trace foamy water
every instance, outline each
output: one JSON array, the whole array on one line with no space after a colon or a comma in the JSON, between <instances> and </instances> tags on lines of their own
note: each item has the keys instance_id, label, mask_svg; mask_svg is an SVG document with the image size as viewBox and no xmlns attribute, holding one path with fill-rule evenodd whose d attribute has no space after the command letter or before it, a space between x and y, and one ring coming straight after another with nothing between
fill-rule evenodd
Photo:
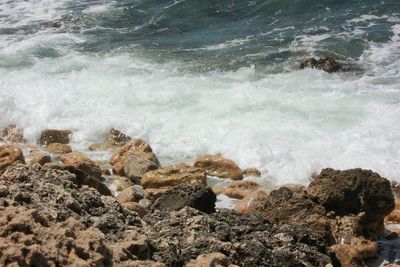
<instances>
[{"instance_id":1,"label":"foamy water","mask_svg":"<svg viewBox=\"0 0 400 267\"><path fill-rule=\"evenodd\" d=\"M193 62L177 57L159 61L157 53L135 48L135 43L107 51L86 52L82 45L91 44L96 36L85 33L94 29L76 30L66 23L59 29L45 27L47 22L68 15L71 10L61 8L72 4L70 2L36 1L15 1L0 5L1 28L18 27L38 22L36 30L20 28L10 34L3 33L0 38L0 128L14 121L22 127L29 142L35 142L41 130L47 128L67 128L73 130L72 146L76 149L86 151L91 143L99 141L110 128L115 127L131 135L143 138L149 142L164 164L184 161L190 163L200 154L220 152L236 161L242 168L258 167L264 175L259 180L266 184L307 183L309 175L326 167L342 169L358 167L371 169L394 181L400 179L400 48L400 25L394 16L361 16L348 20L349 32L355 31L360 33L364 24L384 20L392 20L388 40L380 43L366 41L366 49L351 63L361 67L362 71L331 74L315 70L297 70L296 59L283 62L283 72L269 71L269 67L250 63L243 67L193 71ZM298 35L282 51L308 51L312 53L318 49L319 43L332 37L329 28L321 28L322 34ZM210 52L231 49L245 48L251 38L234 38L217 44L204 44L199 50ZM103 5L100 0L82 9L83 14L105 14L114 8L111 4ZM103 159L109 155L99 153L94 155ZM294 31L292 26L282 30Z\"/></svg>"}]
</instances>

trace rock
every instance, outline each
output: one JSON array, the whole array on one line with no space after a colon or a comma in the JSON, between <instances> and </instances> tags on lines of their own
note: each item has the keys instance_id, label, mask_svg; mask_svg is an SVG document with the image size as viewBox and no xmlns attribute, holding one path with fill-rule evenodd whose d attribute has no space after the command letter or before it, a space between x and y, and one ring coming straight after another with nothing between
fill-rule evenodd
<instances>
[{"instance_id":1,"label":"rock","mask_svg":"<svg viewBox=\"0 0 400 267\"><path fill-rule=\"evenodd\" d=\"M48 154L40 152L36 152L30 155L31 156L30 165L38 164L43 165L51 162L51 158Z\"/></svg>"},{"instance_id":2,"label":"rock","mask_svg":"<svg viewBox=\"0 0 400 267\"><path fill-rule=\"evenodd\" d=\"M94 163L99 166L103 175L106 175L111 176L111 166L107 160L95 160Z\"/></svg>"},{"instance_id":3,"label":"rock","mask_svg":"<svg viewBox=\"0 0 400 267\"><path fill-rule=\"evenodd\" d=\"M140 187L136 186L131 186L131 187L124 189L117 197L117 199L121 204L127 202L138 202L142 199L144 198L144 192Z\"/></svg>"},{"instance_id":4,"label":"rock","mask_svg":"<svg viewBox=\"0 0 400 267\"><path fill-rule=\"evenodd\" d=\"M171 189L162 194L155 202L152 209L156 209L164 211L174 211L179 210L186 206L194 208L207 213L211 213L215 211L216 196L210 187L203 185L196 185L192 186L183 184L183 185L178 186Z\"/></svg>"},{"instance_id":5,"label":"rock","mask_svg":"<svg viewBox=\"0 0 400 267\"><path fill-rule=\"evenodd\" d=\"M192 184L190 185L199 184L207 185L206 175L203 169L198 168L189 166L184 164L178 164L165 167L152 171L145 173L141 179L141 184L144 189L151 188L158 188L173 187L182 184Z\"/></svg>"},{"instance_id":6,"label":"rock","mask_svg":"<svg viewBox=\"0 0 400 267\"><path fill-rule=\"evenodd\" d=\"M207 175L212 176L223 178L230 178L234 180L239 180L243 179L242 171L236 164L236 163L229 159L223 158L221 154L215 155L205 155L198 158L194 164L194 168L195 167L201 168L205 170Z\"/></svg>"},{"instance_id":7,"label":"rock","mask_svg":"<svg viewBox=\"0 0 400 267\"><path fill-rule=\"evenodd\" d=\"M69 144L70 140L69 137L72 132L69 130L63 130L49 129L41 132L41 134L40 138L38 142L40 145L47 145L53 143Z\"/></svg>"},{"instance_id":8,"label":"rock","mask_svg":"<svg viewBox=\"0 0 400 267\"><path fill-rule=\"evenodd\" d=\"M231 184L224 190L224 194L229 197L233 198L242 199L250 193L260 189L261 186L255 182L247 180L245 181L241 181L235 182Z\"/></svg>"},{"instance_id":9,"label":"rock","mask_svg":"<svg viewBox=\"0 0 400 267\"><path fill-rule=\"evenodd\" d=\"M124 163L130 155L135 155L153 162L159 166L160 164L156 156L152 151L151 147L141 139L136 138L131 140L131 141L123 146L118 150L114 153L110 160L110 163L113 167L113 173L117 175L124 176Z\"/></svg>"},{"instance_id":10,"label":"rock","mask_svg":"<svg viewBox=\"0 0 400 267\"><path fill-rule=\"evenodd\" d=\"M340 264L340 266L351 267L365 267L367 266L364 262L358 250L354 247L350 245L346 244L336 244L338 245L333 245L331 248Z\"/></svg>"},{"instance_id":11,"label":"rock","mask_svg":"<svg viewBox=\"0 0 400 267\"><path fill-rule=\"evenodd\" d=\"M395 181L391 181L391 185L393 194L394 194L395 198L399 199L400 197L400 183L399 183Z\"/></svg>"},{"instance_id":12,"label":"rock","mask_svg":"<svg viewBox=\"0 0 400 267\"><path fill-rule=\"evenodd\" d=\"M323 169L318 177L313 179L307 189L307 193L311 196L313 200L325 207L328 211L332 211L341 216L363 212L365 213L362 219L363 230L368 237L376 238L382 234L384 229L383 224L384 217L392 212L395 206L394 197L391 191L391 186L390 182L376 173L369 170L353 169L343 171L339 171L331 169Z\"/></svg>"},{"instance_id":13,"label":"rock","mask_svg":"<svg viewBox=\"0 0 400 267\"><path fill-rule=\"evenodd\" d=\"M261 175L261 171L255 168L249 168L247 169L246 169L242 171L242 175L245 177L249 176L254 177L260 177Z\"/></svg>"},{"instance_id":14,"label":"rock","mask_svg":"<svg viewBox=\"0 0 400 267\"><path fill-rule=\"evenodd\" d=\"M149 210L148 210L140 204L136 202L124 202L123 204L122 202L122 206L127 209L131 211L135 212L140 216L138 217L142 218L147 214L149 213Z\"/></svg>"},{"instance_id":15,"label":"rock","mask_svg":"<svg viewBox=\"0 0 400 267\"><path fill-rule=\"evenodd\" d=\"M314 58L307 59L300 61L300 67L301 69L306 68L310 68L321 69L329 73L340 71L343 67L332 58L330 57L321 57L318 61Z\"/></svg>"},{"instance_id":16,"label":"rock","mask_svg":"<svg viewBox=\"0 0 400 267\"><path fill-rule=\"evenodd\" d=\"M106 143L116 146L122 146L129 142L132 139L129 136L114 128L112 128L105 138Z\"/></svg>"},{"instance_id":17,"label":"rock","mask_svg":"<svg viewBox=\"0 0 400 267\"><path fill-rule=\"evenodd\" d=\"M11 124L4 128L0 134L0 141L3 140L4 142L17 143L21 143L25 142L24 136L23 134L23 130L19 128L17 128L16 124Z\"/></svg>"},{"instance_id":18,"label":"rock","mask_svg":"<svg viewBox=\"0 0 400 267\"><path fill-rule=\"evenodd\" d=\"M264 207L268 194L262 190L257 190L250 193L245 197L236 203L234 210L238 212L241 213L257 213L258 210L262 210Z\"/></svg>"},{"instance_id":19,"label":"rock","mask_svg":"<svg viewBox=\"0 0 400 267\"><path fill-rule=\"evenodd\" d=\"M72 152L72 150L70 146L66 144L56 143L51 143L46 146L46 150L51 153L58 154L66 154Z\"/></svg>"},{"instance_id":20,"label":"rock","mask_svg":"<svg viewBox=\"0 0 400 267\"><path fill-rule=\"evenodd\" d=\"M78 169L92 177L97 178L101 177L102 173L102 171L100 167L93 161L79 152L73 152L71 153L65 154L60 156L60 160L65 164L74 166Z\"/></svg>"},{"instance_id":21,"label":"rock","mask_svg":"<svg viewBox=\"0 0 400 267\"><path fill-rule=\"evenodd\" d=\"M122 191L129 187L133 186L134 185L132 181L128 178L120 176L114 176L106 175L102 175L103 182L112 190L117 193Z\"/></svg>"},{"instance_id":22,"label":"rock","mask_svg":"<svg viewBox=\"0 0 400 267\"><path fill-rule=\"evenodd\" d=\"M87 148L91 151L105 151L110 150L114 151L114 150L118 149L118 146L113 145L106 143L96 143L92 144Z\"/></svg>"},{"instance_id":23,"label":"rock","mask_svg":"<svg viewBox=\"0 0 400 267\"><path fill-rule=\"evenodd\" d=\"M238 265L235 265L231 264L229 260L224 254L217 252L218 253L214 253L204 254L197 257L196 260L192 260L185 266L190 267L216 267L214 266L223 267L238 267Z\"/></svg>"},{"instance_id":24,"label":"rock","mask_svg":"<svg viewBox=\"0 0 400 267\"><path fill-rule=\"evenodd\" d=\"M367 259L376 257L378 252L378 246L377 242L365 239L366 238L360 237L353 237L351 240L351 245L357 249L358 253L359 256L363 259Z\"/></svg>"},{"instance_id":25,"label":"rock","mask_svg":"<svg viewBox=\"0 0 400 267\"><path fill-rule=\"evenodd\" d=\"M398 198L395 202L395 210L393 210L390 214L385 217L385 221L387 222L396 223L400 224L400 201Z\"/></svg>"},{"instance_id":26,"label":"rock","mask_svg":"<svg viewBox=\"0 0 400 267\"><path fill-rule=\"evenodd\" d=\"M338 216L333 220L331 222L331 232L337 244L351 244L351 240L355 237L363 235L363 230L360 222L362 218L363 214L359 214L357 215L349 215L340 217Z\"/></svg>"},{"instance_id":27,"label":"rock","mask_svg":"<svg viewBox=\"0 0 400 267\"><path fill-rule=\"evenodd\" d=\"M25 163L25 158L21 149L16 146L12 145L2 145L4 146L0 146L0 173L3 171L12 164L17 161L19 161L23 163Z\"/></svg>"},{"instance_id":28,"label":"rock","mask_svg":"<svg viewBox=\"0 0 400 267\"><path fill-rule=\"evenodd\" d=\"M217 195L224 193L224 192L226 188L224 186L220 184L217 184L213 186L212 187L213 192Z\"/></svg>"},{"instance_id":29,"label":"rock","mask_svg":"<svg viewBox=\"0 0 400 267\"><path fill-rule=\"evenodd\" d=\"M81 186L85 185L92 188L96 189L101 195L108 196L112 196L112 193L110 189L103 183L96 178L94 178L89 176L85 178L81 185Z\"/></svg>"},{"instance_id":30,"label":"rock","mask_svg":"<svg viewBox=\"0 0 400 267\"><path fill-rule=\"evenodd\" d=\"M167 188L148 188L144 190L145 194L145 198L150 200L154 202L156 200L164 193L170 189L171 188L165 187Z\"/></svg>"},{"instance_id":31,"label":"rock","mask_svg":"<svg viewBox=\"0 0 400 267\"><path fill-rule=\"evenodd\" d=\"M154 162L136 155L131 155L125 160L124 165L124 172L125 176L129 178L136 183L140 184L140 179L145 173L158 169L160 166Z\"/></svg>"}]
</instances>

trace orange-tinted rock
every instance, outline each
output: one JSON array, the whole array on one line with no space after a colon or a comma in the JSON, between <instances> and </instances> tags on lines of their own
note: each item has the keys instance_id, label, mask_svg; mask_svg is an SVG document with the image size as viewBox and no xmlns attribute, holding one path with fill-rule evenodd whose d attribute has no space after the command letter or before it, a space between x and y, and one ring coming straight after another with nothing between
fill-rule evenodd
<instances>
[{"instance_id":1,"label":"orange-tinted rock","mask_svg":"<svg viewBox=\"0 0 400 267\"><path fill-rule=\"evenodd\" d=\"M50 129L42 131L39 141L40 146L41 145L47 145L53 143L55 143L68 144L70 141L69 137L72 132L69 130L63 130Z\"/></svg>"},{"instance_id":2,"label":"orange-tinted rock","mask_svg":"<svg viewBox=\"0 0 400 267\"><path fill-rule=\"evenodd\" d=\"M242 174L244 175L242 176L248 177L246 176L256 177L260 177L261 175L261 171L255 168L250 168L243 170Z\"/></svg>"},{"instance_id":3,"label":"orange-tinted rock","mask_svg":"<svg viewBox=\"0 0 400 267\"><path fill-rule=\"evenodd\" d=\"M150 212L140 204L136 202L125 202L121 204L124 208L134 212L138 213L141 218L142 218L147 214Z\"/></svg>"},{"instance_id":4,"label":"orange-tinted rock","mask_svg":"<svg viewBox=\"0 0 400 267\"><path fill-rule=\"evenodd\" d=\"M156 200L164 193L170 189L167 187L165 188L148 188L144 190L145 194L145 198L150 200L154 202Z\"/></svg>"},{"instance_id":5,"label":"orange-tinted rock","mask_svg":"<svg viewBox=\"0 0 400 267\"><path fill-rule=\"evenodd\" d=\"M31 155L30 165L37 164L43 165L47 163L51 162L51 158L49 154L38 152L36 152L32 154Z\"/></svg>"},{"instance_id":6,"label":"orange-tinted rock","mask_svg":"<svg viewBox=\"0 0 400 267\"><path fill-rule=\"evenodd\" d=\"M25 158L21 149L13 145L2 145L4 146L0 146L0 172L4 170L9 166L15 162L18 161L22 161L20 162L25 163Z\"/></svg>"},{"instance_id":7,"label":"orange-tinted rock","mask_svg":"<svg viewBox=\"0 0 400 267\"><path fill-rule=\"evenodd\" d=\"M238 267L237 265L233 265L225 255L221 253L217 252L213 253L200 255L194 260L192 260L185 266L190 267Z\"/></svg>"},{"instance_id":8,"label":"orange-tinted rock","mask_svg":"<svg viewBox=\"0 0 400 267\"><path fill-rule=\"evenodd\" d=\"M242 199L248 195L250 193L259 189L260 189L260 185L258 183L251 181L247 180L245 181L241 181L235 182L230 185L225 189L224 194L229 197L233 198Z\"/></svg>"},{"instance_id":9,"label":"orange-tinted rock","mask_svg":"<svg viewBox=\"0 0 400 267\"><path fill-rule=\"evenodd\" d=\"M11 124L2 130L2 131L0 135L0 139L1 139L6 142L16 143L20 143L25 142L23 132L23 130L19 128L14 124Z\"/></svg>"},{"instance_id":10,"label":"orange-tinted rock","mask_svg":"<svg viewBox=\"0 0 400 267\"><path fill-rule=\"evenodd\" d=\"M153 152L151 147L146 142L139 138L135 138L115 152L111 158L110 163L113 167L113 174L124 176L125 175L124 170L124 164L128 157L132 155L135 155L140 157L151 161L160 166L160 164L156 156Z\"/></svg>"},{"instance_id":11,"label":"orange-tinted rock","mask_svg":"<svg viewBox=\"0 0 400 267\"><path fill-rule=\"evenodd\" d=\"M203 169L189 166L184 164L178 164L160 168L160 169L148 172L141 178L141 184L144 189L151 188L158 188L173 187L182 184L188 184L192 185L201 184L206 185L207 182L205 173Z\"/></svg>"},{"instance_id":12,"label":"orange-tinted rock","mask_svg":"<svg viewBox=\"0 0 400 267\"><path fill-rule=\"evenodd\" d=\"M117 197L117 199L119 203L132 202L137 202L144 198L144 193L142 189L140 187L136 186L131 186L131 187L124 189Z\"/></svg>"},{"instance_id":13,"label":"orange-tinted rock","mask_svg":"<svg viewBox=\"0 0 400 267\"><path fill-rule=\"evenodd\" d=\"M72 151L71 147L67 144L55 143L51 143L47 145L46 148L48 152L56 154L66 154L72 152Z\"/></svg>"},{"instance_id":14,"label":"orange-tinted rock","mask_svg":"<svg viewBox=\"0 0 400 267\"><path fill-rule=\"evenodd\" d=\"M213 192L217 195L224 193L225 189L225 187L224 186L220 184L217 184L212 187Z\"/></svg>"},{"instance_id":15,"label":"orange-tinted rock","mask_svg":"<svg viewBox=\"0 0 400 267\"><path fill-rule=\"evenodd\" d=\"M239 180L243 179L242 171L241 170L236 163L229 159L224 158L219 154L215 155L205 155L198 158L194 164L194 168L195 167L201 168L205 170L207 175L214 176L222 178L230 178L234 180Z\"/></svg>"},{"instance_id":16,"label":"orange-tinted rock","mask_svg":"<svg viewBox=\"0 0 400 267\"><path fill-rule=\"evenodd\" d=\"M331 250L335 253L336 257L340 262L341 266L350 267L364 267L368 266L364 263L362 258L357 249L351 245L345 244L339 244L331 246Z\"/></svg>"},{"instance_id":17,"label":"orange-tinted rock","mask_svg":"<svg viewBox=\"0 0 400 267\"><path fill-rule=\"evenodd\" d=\"M365 239L364 237L353 237L351 240L351 245L357 249L358 253L359 256L363 259L373 258L377 256L378 250L378 246L377 242Z\"/></svg>"},{"instance_id":18,"label":"orange-tinted rock","mask_svg":"<svg viewBox=\"0 0 400 267\"><path fill-rule=\"evenodd\" d=\"M101 168L93 161L79 152L73 152L71 153L65 154L60 156L60 160L65 164L74 166L78 169L87 174L93 177L97 178L101 177L102 173Z\"/></svg>"},{"instance_id":19,"label":"orange-tinted rock","mask_svg":"<svg viewBox=\"0 0 400 267\"><path fill-rule=\"evenodd\" d=\"M396 223L400 224L400 209L397 209L392 212L392 213L385 217L385 221L389 222Z\"/></svg>"},{"instance_id":20,"label":"orange-tinted rock","mask_svg":"<svg viewBox=\"0 0 400 267\"><path fill-rule=\"evenodd\" d=\"M267 193L261 190L257 190L249 194L244 198L237 202L234 209L238 212L243 213L252 213L257 212L257 210L263 209L265 204L266 199L268 195Z\"/></svg>"}]
</instances>

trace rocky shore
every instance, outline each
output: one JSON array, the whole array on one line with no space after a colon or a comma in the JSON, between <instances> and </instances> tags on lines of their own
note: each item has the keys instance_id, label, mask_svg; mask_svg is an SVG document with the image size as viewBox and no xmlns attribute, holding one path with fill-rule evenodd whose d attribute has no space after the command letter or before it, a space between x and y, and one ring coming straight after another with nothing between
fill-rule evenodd
<instances>
[{"instance_id":1,"label":"rocky shore","mask_svg":"<svg viewBox=\"0 0 400 267\"><path fill-rule=\"evenodd\" d=\"M236 163L220 154L200 156L192 165L182 163L163 167L151 147L142 139L130 137L113 128L102 141L87 148L92 151L103 150L113 151L108 162L92 159L80 152L72 150L69 144L72 130L45 129L35 144L26 144L22 130L11 124L0 133L0 266L223 266L400 266L399 224L400 220L400 185L386 179L373 171L360 169L338 170L327 168L311 177L309 185L289 185L270 191L248 178L262 175L256 168L242 170ZM237 200L234 209L218 209L215 205L218 193ZM225 185L209 186L208 177L218 177L227 181Z\"/></svg>"}]
</instances>

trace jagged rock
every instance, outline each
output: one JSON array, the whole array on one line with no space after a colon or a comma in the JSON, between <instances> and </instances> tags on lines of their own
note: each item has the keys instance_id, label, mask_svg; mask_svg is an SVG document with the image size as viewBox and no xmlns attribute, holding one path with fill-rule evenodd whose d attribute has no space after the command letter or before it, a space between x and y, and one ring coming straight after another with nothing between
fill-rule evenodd
<instances>
[{"instance_id":1,"label":"jagged rock","mask_svg":"<svg viewBox=\"0 0 400 267\"><path fill-rule=\"evenodd\" d=\"M70 140L69 137L72 132L69 130L60 130L52 129L42 130L40 138L38 142L41 145L46 145L53 143L69 144Z\"/></svg>"},{"instance_id":2,"label":"jagged rock","mask_svg":"<svg viewBox=\"0 0 400 267\"><path fill-rule=\"evenodd\" d=\"M235 265L231 264L229 260L224 254L217 252L218 253L214 253L204 254L197 257L196 260L192 260L185 266L190 267L212 267L216 266L221 267L238 267L238 265Z\"/></svg>"},{"instance_id":3,"label":"jagged rock","mask_svg":"<svg viewBox=\"0 0 400 267\"><path fill-rule=\"evenodd\" d=\"M307 189L307 193L311 196L313 200L325 207L328 211L332 211L341 216L363 212L365 213L361 221L364 231L368 237L376 238L382 234L384 229L383 224L384 217L392 212L395 206L394 197L391 190L391 186L390 182L376 173L369 170L353 169L342 171L334 170L328 168L321 171L320 175L314 178Z\"/></svg>"},{"instance_id":4,"label":"jagged rock","mask_svg":"<svg viewBox=\"0 0 400 267\"><path fill-rule=\"evenodd\" d=\"M154 162L139 156L135 155L131 155L125 160L124 165L124 172L125 176L129 178L133 181L138 184L140 184L140 179L145 173L158 169L160 166Z\"/></svg>"},{"instance_id":5,"label":"jagged rock","mask_svg":"<svg viewBox=\"0 0 400 267\"><path fill-rule=\"evenodd\" d=\"M185 164L178 164L164 167L153 171L147 172L141 179L141 184L144 189L151 188L157 188L173 187L182 184L190 184L192 185L197 184L201 184L206 185L206 175L203 169L189 166Z\"/></svg>"},{"instance_id":6,"label":"jagged rock","mask_svg":"<svg viewBox=\"0 0 400 267\"><path fill-rule=\"evenodd\" d=\"M310 68L321 69L329 73L337 72L338 71L342 69L342 66L333 59L334 58L328 57L321 57L318 61L314 58L305 59L301 61L300 62L300 68Z\"/></svg>"},{"instance_id":7,"label":"jagged rock","mask_svg":"<svg viewBox=\"0 0 400 267\"><path fill-rule=\"evenodd\" d=\"M135 155L142 158L149 160L153 162L160 167L160 164L156 156L153 152L151 148L146 142L139 138L135 138L128 143L123 146L113 154L110 160L110 163L113 167L113 173L117 175L123 176L125 175L124 170L124 164L128 157L132 155Z\"/></svg>"},{"instance_id":8,"label":"jagged rock","mask_svg":"<svg viewBox=\"0 0 400 267\"><path fill-rule=\"evenodd\" d=\"M119 203L132 202L138 202L142 199L144 198L144 192L140 187L136 186L131 186L131 187L124 189L117 197L117 201L118 199Z\"/></svg>"},{"instance_id":9,"label":"jagged rock","mask_svg":"<svg viewBox=\"0 0 400 267\"><path fill-rule=\"evenodd\" d=\"M16 124L11 124L4 128L0 134L0 141L3 140L4 142L17 143L21 143L25 142L24 136L23 134L23 130L17 127Z\"/></svg>"},{"instance_id":10,"label":"jagged rock","mask_svg":"<svg viewBox=\"0 0 400 267\"><path fill-rule=\"evenodd\" d=\"M2 145L4 146L0 146L0 173L15 162L18 161L25 163L25 158L21 149L18 147L14 145Z\"/></svg>"},{"instance_id":11,"label":"jagged rock","mask_svg":"<svg viewBox=\"0 0 400 267\"><path fill-rule=\"evenodd\" d=\"M173 188L167 191L160 196L155 202L152 209L156 209L164 211L174 211L179 210L186 206L194 208L207 213L210 213L215 211L216 196L210 187L203 185L198 185L192 186L184 184Z\"/></svg>"},{"instance_id":12,"label":"jagged rock","mask_svg":"<svg viewBox=\"0 0 400 267\"><path fill-rule=\"evenodd\" d=\"M224 190L224 194L229 197L233 198L242 199L252 192L256 191L256 190L260 189L261 186L257 183L252 181L247 180L245 181L241 181L235 182L231 184Z\"/></svg>"},{"instance_id":13,"label":"jagged rock","mask_svg":"<svg viewBox=\"0 0 400 267\"><path fill-rule=\"evenodd\" d=\"M51 153L58 154L64 154L71 153L72 151L71 147L67 144L55 143L51 143L46 146L46 150Z\"/></svg>"},{"instance_id":14,"label":"jagged rock","mask_svg":"<svg viewBox=\"0 0 400 267\"><path fill-rule=\"evenodd\" d=\"M261 175L261 171L255 168L249 168L247 169L246 169L242 171L242 175L245 177L249 176L254 177L260 177Z\"/></svg>"},{"instance_id":15,"label":"jagged rock","mask_svg":"<svg viewBox=\"0 0 400 267\"><path fill-rule=\"evenodd\" d=\"M40 152L35 152L30 155L31 159L30 161L30 165L38 164L43 165L51 162L51 158L48 154Z\"/></svg>"},{"instance_id":16,"label":"jagged rock","mask_svg":"<svg viewBox=\"0 0 400 267\"><path fill-rule=\"evenodd\" d=\"M201 168L205 170L207 175L214 176L222 178L230 178L234 180L239 180L243 179L242 171L237 165L236 163L229 159L224 158L220 153L216 155L205 155L198 158L194 164L194 168L195 167Z\"/></svg>"},{"instance_id":17,"label":"jagged rock","mask_svg":"<svg viewBox=\"0 0 400 267\"><path fill-rule=\"evenodd\" d=\"M136 202L125 202L121 205L126 209L135 212L142 218L147 214L149 213L149 210L148 210L140 204Z\"/></svg>"},{"instance_id":18,"label":"jagged rock","mask_svg":"<svg viewBox=\"0 0 400 267\"><path fill-rule=\"evenodd\" d=\"M105 138L106 143L117 146L122 146L129 142L131 139L132 138L117 129L113 128L112 128Z\"/></svg>"},{"instance_id":19,"label":"jagged rock","mask_svg":"<svg viewBox=\"0 0 400 267\"><path fill-rule=\"evenodd\" d=\"M324 267L332 262L326 254L325 242L305 225L285 226L273 226L258 216L250 215L242 215L230 210L220 210L214 213L206 214L190 207L186 207L178 211L170 212L157 211L144 217L146 233L153 244L154 250L152 259L170 266L183 266L200 255L216 252L222 253L234 264L242 266L319 266Z\"/></svg>"},{"instance_id":20,"label":"jagged rock","mask_svg":"<svg viewBox=\"0 0 400 267\"><path fill-rule=\"evenodd\" d=\"M65 164L74 166L78 169L92 177L96 178L100 178L102 174L102 171L100 167L92 160L82 154L78 152L74 152L66 154L60 156L60 160Z\"/></svg>"}]
</instances>

